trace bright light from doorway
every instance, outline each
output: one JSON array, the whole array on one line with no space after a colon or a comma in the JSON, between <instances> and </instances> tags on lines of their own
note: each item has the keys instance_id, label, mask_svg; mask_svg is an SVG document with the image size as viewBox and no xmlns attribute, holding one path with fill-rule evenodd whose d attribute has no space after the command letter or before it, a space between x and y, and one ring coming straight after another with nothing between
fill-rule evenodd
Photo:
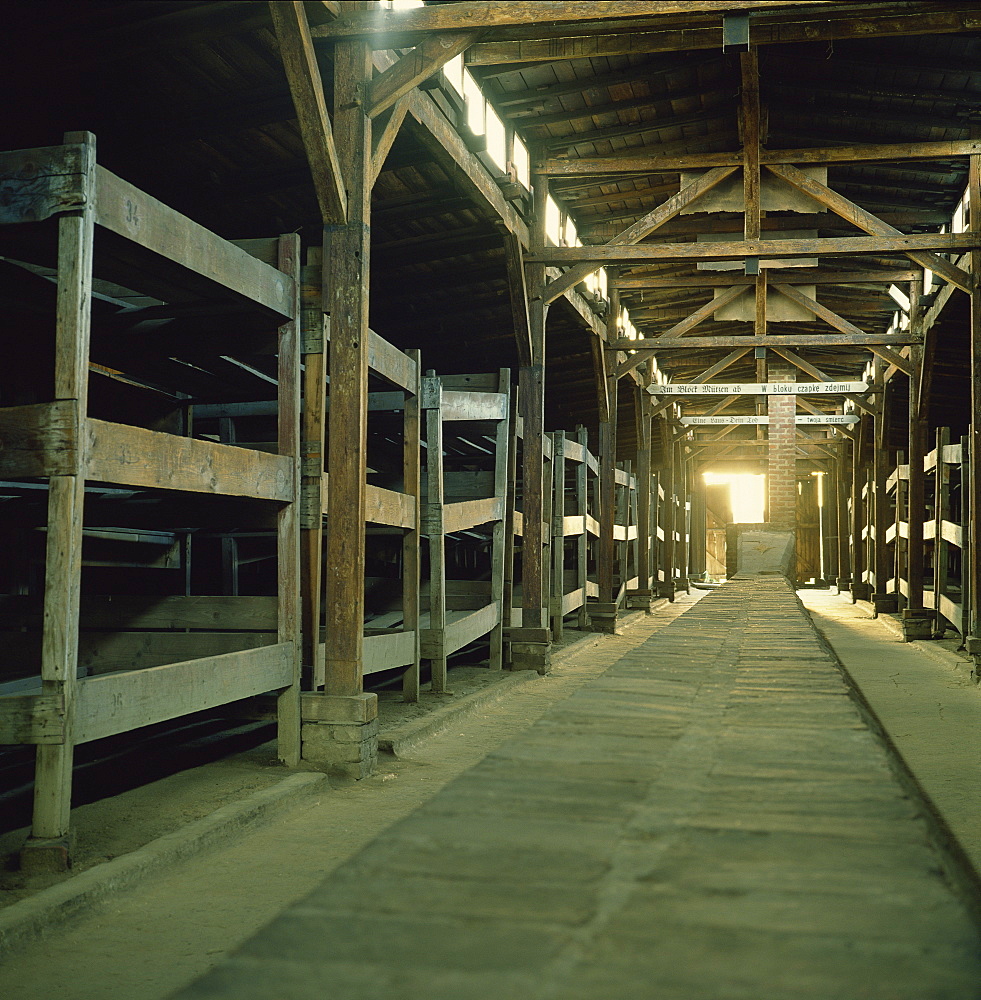
<instances>
[{"instance_id":1,"label":"bright light from doorway","mask_svg":"<svg viewBox=\"0 0 981 1000\"><path fill-rule=\"evenodd\" d=\"M765 475L705 473L704 478L707 485L728 485L730 490L733 523L763 523L765 511Z\"/></svg>"}]
</instances>

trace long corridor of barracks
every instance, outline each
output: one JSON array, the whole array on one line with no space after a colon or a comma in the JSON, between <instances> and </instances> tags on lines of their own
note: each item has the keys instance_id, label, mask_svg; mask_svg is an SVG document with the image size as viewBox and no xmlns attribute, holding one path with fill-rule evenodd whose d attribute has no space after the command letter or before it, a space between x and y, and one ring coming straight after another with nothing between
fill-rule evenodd
<instances>
[{"instance_id":1,"label":"long corridor of barracks","mask_svg":"<svg viewBox=\"0 0 981 1000\"><path fill-rule=\"evenodd\" d=\"M660 0L625 2L11 0L0 11L0 645L0 993L5 999L468 1000L956 1000L981 998L981 19L976 0Z\"/></svg>"}]
</instances>

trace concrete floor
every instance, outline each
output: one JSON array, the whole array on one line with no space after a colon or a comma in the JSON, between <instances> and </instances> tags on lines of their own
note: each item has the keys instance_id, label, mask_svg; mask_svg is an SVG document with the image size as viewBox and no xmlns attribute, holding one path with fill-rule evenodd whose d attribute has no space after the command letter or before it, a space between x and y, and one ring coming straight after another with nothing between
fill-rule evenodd
<instances>
[{"instance_id":1,"label":"concrete floor","mask_svg":"<svg viewBox=\"0 0 981 1000\"><path fill-rule=\"evenodd\" d=\"M786 583L762 578L732 583L696 603L685 601L595 648L544 680L517 688L514 697L436 738L410 760L392 761L376 779L325 795L323 802L131 893L8 963L0 973L4 1000L233 997L269 1000L443 1000L543 1000L895 998L981 998L981 943L967 908L945 873L951 866L932 841L923 801L901 780L887 747L869 727L834 661ZM952 727L937 739L937 714L973 728L978 691L958 683L939 714L909 671L923 665L923 652L900 644L841 598L805 595L851 674L869 673L867 697L888 730L891 724L872 696L874 686L908 689L892 740L900 749L932 741L946 757L977 756ZM978 828L977 783L957 794L960 821Z\"/></svg>"}]
</instances>

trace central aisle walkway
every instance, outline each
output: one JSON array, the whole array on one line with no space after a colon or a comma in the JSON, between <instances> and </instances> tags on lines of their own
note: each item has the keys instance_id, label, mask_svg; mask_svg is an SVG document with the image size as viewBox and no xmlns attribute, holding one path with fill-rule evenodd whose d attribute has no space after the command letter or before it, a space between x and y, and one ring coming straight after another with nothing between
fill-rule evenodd
<instances>
[{"instance_id":1,"label":"central aisle walkway","mask_svg":"<svg viewBox=\"0 0 981 1000\"><path fill-rule=\"evenodd\" d=\"M863 722L835 666L786 582L762 578L730 583L682 615L388 831L299 904L285 912L216 970L178 996L183 1000L217 997L271 1000L700 1000L829 1000L981 998L979 934L946 882L917 807L894 777L885 751Z\"/></svg>"}]
</instances>

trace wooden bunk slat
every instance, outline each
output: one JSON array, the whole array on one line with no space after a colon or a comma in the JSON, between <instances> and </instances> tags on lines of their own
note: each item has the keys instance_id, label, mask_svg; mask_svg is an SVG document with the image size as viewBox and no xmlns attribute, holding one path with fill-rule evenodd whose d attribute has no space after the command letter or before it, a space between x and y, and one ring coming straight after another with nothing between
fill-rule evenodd
<instances>
[{"instance_id":1,"label":"wooden bunk slat","mask_svg":"<svg viewBox=\"0 0 981 1000\"><path fill-rule=\"evenodd\" d=\"M96 221L98 225L266 308L284 318L295 318L295 284L292 278L191 220L100 166L96 166Z\"/></svg>"},{"instance_id":2,"label":"wooden bunk slat","mask_svg":"<svg viewBox=\"0 0 981 1000\"><path fill-rule=\"evenodd\" d=\"M75 404L67 399L50 403L0 408L0 478L25 478L75 474L78 470L78 430L75 415Z\"/></svg>"},{"instance_id":3,"label":"wooden bunk slat","mask_svg":"<svg viewBox=\"0 0 981 1000\"><path fill-rule=\"evenodd\" d=\"M75 726L75 743L83 743L230 703L291 685L293 677L294 648L292 643L280 643L255 649L175 663L147 669L88 678L79 684ZM113 708L111 714L105 710L110 703Z\"/></svg>"},{"instance_id":4,"label":"wooden bunk slat","mask_svg":"<svg viewBox=\"0 0 981 1000\"><path fill-rule=\"evenodd\" d=\"M64 703L60 695L8 695L0 699L0 745L30 744L37 745L55 745L64 743Z\"/></svg>"},{"instance_id":5,"label":"wooden bunk slat","mask_svg":"<svg viewBox=\"0 0 981 1000\"><path fill-rule=\"evenodd\" d=\"M486 499L447 504L443 507L443 529L446 534L462 531L502 519L504 515L504 499L500 497Z\"/></svg>"},{"instance_id":6,"label":"wooden bunk slat","mask_svg":"<svg viewBox=\"0 0 981 1000\"><path fill-rule=\"evenodd\" d=\"M272 455L231 446L161 433L137 427L90 419L87 422L88 478L101 482L229 496L244 497L286 503L294 499L293 459L288 456Z\"/></svg>"},{"instance_id":7,"label":"wooden bunk slat","mask_svg":"<svg viewBox=\"0 0 981 1000\"><path fill-rule=\"evenodd\" d=\"M368 339L368 364L371 370L411 393L416 393L418 384L418 367L415 361L375 332L369 330Z\"/></svg>"},{"instance_id":8,"label":"wooden bunk slat","mask_svg":"<svg viewBox=\"0 0 981 1000\"><path fill-rule=\"evenodd\" d=\"M415 659L415 632L408 631L384 635L366 636L363 641L363 671L365 675L413 664Z\"/></svg>"},{"instance_id":9,"label":"wooden bunk slat","mask_svg":"<svg viewBox=\"0 0 981 1000\"><path fill-rule=\"evenodd\" d=\"M416 527L416 500L411 496L368 484L366 485L365 516L366 522L408 529Z\"/></svg>"},{"instance_id":10,"label":"wooden bunk slat","mask_svg":"<svg viewBox=\"0 0 981 1000\"><path fill-rule=\"evenodd\" d=\"M444 390L442 394L442 404L441 413L443 421L488 421L505 420L508 416L508 395L501 393L484 393Z\"/></svg>"}]
</instances>

